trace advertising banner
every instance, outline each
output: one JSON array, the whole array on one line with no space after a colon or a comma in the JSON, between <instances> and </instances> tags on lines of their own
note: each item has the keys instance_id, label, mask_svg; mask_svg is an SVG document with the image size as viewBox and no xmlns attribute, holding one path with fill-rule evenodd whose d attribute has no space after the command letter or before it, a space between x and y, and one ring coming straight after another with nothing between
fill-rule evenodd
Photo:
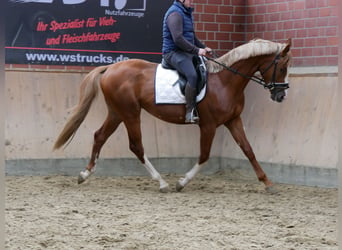
<instances>
[{"instance_id":1,"label":"advertising banner","mask_svg":"<svg viewBox=\"0 0 342 250\"><path fill-rule=\"evenodd\" d=\"M140 58L159 63L161 59L162 35L162 26L163 16L168 7L172 4L173 0L7 0L6 17L6 41L5 48L7 64L27 64L95 66L109 64L132 58Z\"/></svg>"}]
</instances>

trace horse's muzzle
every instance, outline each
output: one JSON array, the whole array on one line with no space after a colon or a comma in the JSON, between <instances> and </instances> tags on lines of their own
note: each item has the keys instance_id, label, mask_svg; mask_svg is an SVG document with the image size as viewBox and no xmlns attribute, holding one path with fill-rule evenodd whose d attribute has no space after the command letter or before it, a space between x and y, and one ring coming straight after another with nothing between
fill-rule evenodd
<instances>
[{"instance_id":1,"label":"horse's muzzle","mask_svg":"<svg viewBox=\"0 0 342 250\"><path fill-rule=\"evenodd\" d=\"M285 95L285 91L281 91L283 92L279 92L273 95L274 94L271 94L271 98L272 100L280 103L281 102L285 99L286 93Z\"/></svg>"},{"instance_id":2,"label":"horse's muzzle","mask_svg":"<svg viewBox=\"0 0 342 250\"><path fill-rule=\"evenodd\" d=\"M285 99L286 95L286 89L282 88L275 88L271 90L270 89L271 94L271 98L272 100L280 103L281 102Z\"/></svg>"},{"instance_id":3,"label":"horse's muzzle","mask_svg":"<svg viewBox=\"0 0 342 250\"><path fill-rule=\"evenodd\" d=\"M269 88L271 94L271 98L272 100L280 103L281 102L285 99L287 92L288 87L289 89L289 85L286 81L286 83L274 83L270 84L271 88Z\"/></svg>"}]
</instances>

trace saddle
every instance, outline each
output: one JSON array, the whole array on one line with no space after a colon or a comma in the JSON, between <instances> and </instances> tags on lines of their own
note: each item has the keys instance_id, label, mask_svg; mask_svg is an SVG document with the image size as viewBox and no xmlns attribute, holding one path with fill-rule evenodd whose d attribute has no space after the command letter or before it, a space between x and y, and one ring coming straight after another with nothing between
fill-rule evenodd
<instances>
[{"instance_id":1,"label":"saddle","mask_svg":"<svg viewBox=\"0 0 342 250\"><path fill-rule=\"evenodd\" d=\"M202 56L194 56L193 59L193 63L195 67L198 76L198 80L196 88L197 88L197 96L205 86L207 82L208 72L207 74L207 69L205 63L207 59L206 59ZM179 79L172 85L179 85L181 92L184 96L185 92L185 89L187 82L186 78L182 74L178 72L179 74ZM163 68L168 69L175 70L170 64L166 62L163 57L161 64Z\"/></svg>"}]
</instances>

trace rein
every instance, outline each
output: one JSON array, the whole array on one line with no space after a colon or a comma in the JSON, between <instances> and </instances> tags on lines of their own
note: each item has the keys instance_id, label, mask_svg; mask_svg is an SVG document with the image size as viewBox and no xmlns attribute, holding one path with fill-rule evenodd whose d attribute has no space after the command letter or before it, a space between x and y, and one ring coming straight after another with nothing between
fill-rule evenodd
<instances>
[{"instance_id":1,"label":"rein","mask_svg":"<svg viewBox=\"0 0 342 250\"><path fill-rule=\"evenodd\" d=\"M275 66L273 71L272 78L271 82L267 84L264 80L263 78L260 78L254 75L252 76L247 75L242 73L235 69L217 61L215 59L205 56L206 59L211 61L221 66L227 70L232 72L233 73L241 76L245 78L253 81L261 85L266 89L273 90L275 87L287 89L289 88L289 84L287 83L279 83L275 82L276 72L278 62L280 55L281 54L277 54L273 60L267 68L261 72L259 73L263 74L269 70L272 66L273 65Z\"/></svg>"}]
</instances>

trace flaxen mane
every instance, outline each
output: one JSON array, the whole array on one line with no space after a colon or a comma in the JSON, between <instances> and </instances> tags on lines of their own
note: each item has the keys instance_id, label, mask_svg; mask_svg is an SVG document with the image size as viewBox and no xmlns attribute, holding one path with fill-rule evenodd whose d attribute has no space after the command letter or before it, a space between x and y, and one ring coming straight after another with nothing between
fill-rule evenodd
<instances>
[{"instance_id":1,"label":"flaxen mane","mask_svg":"<svg viewBox=\"0 0 342 250\"><path fill-rule=\"evenodd\" d=\"M260 39L255 39L232 50L219 58L216 59L216 61L229 67L240 60L247 59L253 56L271 54L281 50L287 45L284 43L276 43L271 41ZM222 66L216 63L211 61L207 61L207 67L208 71L212 73L216 73L224 69Z\"/></svg>"}]
</instances>

